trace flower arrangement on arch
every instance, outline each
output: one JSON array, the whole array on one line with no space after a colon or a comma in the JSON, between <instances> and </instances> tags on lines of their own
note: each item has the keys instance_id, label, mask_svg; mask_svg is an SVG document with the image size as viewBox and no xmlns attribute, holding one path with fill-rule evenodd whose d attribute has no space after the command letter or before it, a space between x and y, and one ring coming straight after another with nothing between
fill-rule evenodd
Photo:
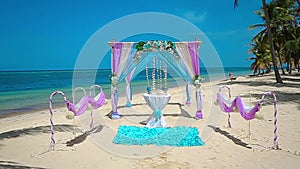
<instances>
[{"instance_id":1,"label":"flower arrangement on arch","mask_svg":"<svg viewBox=\"0 0 300 169\"><path fill-rule=\"evenodd\" d=\"M141 41L136 44L136 47L137 51L133 59L134 63L136 63L140 60L142 52L150 52L165 51L163 50L169 51L173 56L174 54L175 59L178 59L179 57L175 49L175 47L174 43L170 41L155 40L151 40L149 41L145 41L147 42Z\"/></svg>"},{"instance_id":2,"label":"flower arrangement on arch","mask_svg":"<svg viewBox=\"0 0 300 169\"><path fill-rule=\"evenodd\" d=\"M193 83L198 89L200 87L202 82L202 77L201 79L200 75L195 75L193 79Z\"/></svg>"},{"instance_id":3,"label":"flower arrangement on arch","mask_svg":"<svg viewBox=\"0 0 300 169\"><path fill-rule=\"evenodd\" d=\"M110 76L110 82L113 86L117 86L118 82L118 78L116 74L114 73L113 72Z\"/></svg>"}]
</instances>

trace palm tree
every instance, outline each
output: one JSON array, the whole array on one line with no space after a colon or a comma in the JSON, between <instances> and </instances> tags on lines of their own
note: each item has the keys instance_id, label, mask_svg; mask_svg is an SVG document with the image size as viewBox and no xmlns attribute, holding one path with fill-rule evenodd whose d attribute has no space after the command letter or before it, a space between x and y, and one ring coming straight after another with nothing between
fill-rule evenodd
<instances>
[{"instance_id":1,"label":"palm tree","mask_svg":"<svg viewBox=\"0 0 300 169\"><path fill-rule=\"evenodd\" d=\"M271 51L272 61L274 69L276 80L277 83L283 83L283 82L279 73L276 60L275 55L274 47L273 42L271 31L270 21L269 14L266 2L266 0L262 0L263 7L266 19L267 34L268 36L270 48ZM238 0L234 0L234 8L236 8L238 4Z\"/></svg>"},{"instance_id":2,"label":"palm tree","mask_svg":"<svg viewBox=\"0 0 300 169\"><path fill-rule=\"evenodd\" d=\"M268 73L271 71L271 57L266 55L261 54L259 55L254 56L256 57L251 57L247 59L249 60L253 60L255 61L251 64L250 69L254 71L253 72L254 76L257 72L257 75L261 74ZM263 71L266 70L266 72Z\"/></svg>"},{"instance_id":3,"label":"palm tree","mask_svg":"<svg viewBox=\"0 0 300 169\"><path fill-rule=\"evenodd\" d=\"M265 23L260 23L262 24L257 24L249 26L248 29L251 30L257 28L263 29L252 39L252 40L254 44L255 44L259 43L259 46L263 46L265 47L257 52L264 53L266 52L262 51L267 47L268 41L267 35L267 30L265 27ZM282 41L283 38L279 36L283 34L278 34L281 32L275 32L277 33L273 40L275 50L276 50L282 72L285 76L285 72L284 72L282 59L280 54L280 50L283 42ZM262 18L262 20L265 20L265 15L263 11L263 9L256 11L254 12ZM251 48L248 53L251 52L249 53L253 52L253 48ZM261 44L258 40L262 41L264 45ZM269 52L267 52L270 56L270 50L268 47ZM252 53L255 55L258 55L254 53ZM251 46L253 46L252 44Z\"/></svg>"},{"instance_id":4,"label":"palm tree","mask_svg":"<svg viewBox=\"0 0 300 169\"><path fill-rule=\"evenodd\" d=\"M271 21L273 43L275 51L279 60L280 65L283 74L285 74L283 66L283 63L286 62L288 66L288 70L292 65L300 65L297 62L297 50L296 53L294 50L298 49L289 49L288 47L295 47L290 44L286 45L287 41L294 40L300 35L297 35L297 30L299 26L297 20L299 20L299 14L293 0L273 0L267 7L269 10L269 17ZM255 36L267 36L267 30L264 23L262 24L256 24L248 27L250 30L256 28L262 28L264 29ZM262 18L262 20L266 20L265 14L263 9L254 12ZM293 54L290 50L294 51L294 52Z\"/></svg>"},{"instance_id":5,"label":"palm tree","mask_svg":"<svg viewBox=\"0 0 300 169\"><path fill-rule=\"evenodd\" d=\"M272 61L270 55L270 51L269 47L265 41L268 40L263 35L265 34L259 34L252 39L252 44L250 44L251 48L249 49L248 53L253 53L255 57L251 57L247 59L249 60L253 60L255 61L251 64L250 69L253 70L253 74L256 74L258 71L258 76L261 72L260 73L261 69L263 71L262 74L266 68L266 73L267 73L271 71L271 63Z\"/></svg>"},{"instance_id":6,"label":"palm tree","mask_svg":"<svg viewBox=\"0 0 300 169\"><path fill-rule=\"evenodd\" d=\"M284 46L284 48L283 48L286 52L289 57L287 58L289 58L289 62L288 67L289 73L290 75L293 68L293 65L298 68L298 72L299 70L299 61L300 45L300 38L298 37L297 39L293 40L288 40Z\"/></svg>"},{"instance_id":7,"label":"palm tree","mask_svg":"<svg viewBox=\"0 0 300 169\"><path fill-rule=\"evenodd\" d=\"M295 61L295 56L297 56L297 49L298 51L296 40L298 36L297 35L297 29L298 25L297 18L298 17L297 10L294 4L294 0L274 0L276 1L270 3L270 6L273 12L271 14L271 19L273 26L274 31L272 32L275 40L274 43L275 47L279 54L284 54L287 62L289 73L290 75L292 70L292 65L296 65ZM278 54L280 61L281 61L281 58Z\"/></svg>"}]
</instances>

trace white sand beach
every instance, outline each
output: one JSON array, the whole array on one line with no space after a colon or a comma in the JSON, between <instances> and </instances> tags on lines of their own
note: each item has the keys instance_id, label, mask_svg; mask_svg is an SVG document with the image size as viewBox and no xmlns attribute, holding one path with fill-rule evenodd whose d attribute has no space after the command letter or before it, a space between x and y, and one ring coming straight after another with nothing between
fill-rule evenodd
<instances>
[{"instance_id":1,"label":"white sand beach","mask_svg":"<svg viewBox=\"0 0 300 169\"><path fill-rule=\"evenodd\" d=\"M73 135L73 121L65 118L67 108L54 108L54 123L55 139L57 143L54 151L50 151L50 135L49 109L41 111L0 118L0 168L93 168L166 169L231 168L279 168L299 168L300 164L300 110L300 76L283 76L284 84L275 84L274 75L270 74L257 77L239 77L235 80L227 80L202 84L204 107L204 118L200 120L193 119L196 109L195 100L192 96L192 106L184 106L185 90L179 87L170 89L171 99L169 103L163 111L168 127L183 126L197 127L201 138L205 142L205 146L185 147L159 147L154 145L140 146L114 145L112 141L120 125L142 126L140 122L147 119L151 114L151 109L147 106L142 94L133 95L133 107L126 109L124 98L120 97L119 106L120 114L124 115L121 119L111 120L106 116L111 110L110 99L107 104L94 111L94 132L83 134L89 129L90 117L90 110L75 119L75 135ZM224 85L230 86L233 98L237 96L242 97L247 105L254 106L260 99L264 93L270 91L276 94L278 101L278 123L278 136L279 150L273 149L274 127L274 109L272 97L268 97L267 101L263 105L260 111L264 116L263 120L254 119L249 122L242 118L239 113L231 113L231 128L228 127L227 120L228 116L220 110L219 106L214 104L219 87ZM67 146L66 142L74 146Z\"/></svg>"}]
</instances>

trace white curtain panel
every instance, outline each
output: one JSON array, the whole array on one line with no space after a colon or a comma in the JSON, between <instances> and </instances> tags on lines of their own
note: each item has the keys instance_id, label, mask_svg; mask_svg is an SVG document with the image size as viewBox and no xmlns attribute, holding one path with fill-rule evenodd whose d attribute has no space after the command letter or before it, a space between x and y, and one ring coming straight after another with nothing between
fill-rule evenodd
<instances>
[{"instance_id":1,"label":"white curtain panel","mask_svg":"<svg viewBox=\"0 0 300 169\"><path fill-rule=\"evenodd\" d=\"M122 50L120 62L117 74L117 77L120 77L121 73L122 73L124 68L126 64L131 64L127 62L130 60L128 60L130 53L131 53L134 42L128 42L124 43L126 42L122 43Z\"/></svg>"},{"instance_id":2,"label":"white curtain panel","mask_svg":"<svg viewBox=\"0 0 300 169\"><path fill-rule=\"evenodd\" d=\"M186 42L176 42L176 44L175 42L176 50L181 58L182 58L183 62L185 65L192 80L194 78L195 74L194 74L192 61L189 50L188 45L188 43Z\"/></svg>"}]
</instances>

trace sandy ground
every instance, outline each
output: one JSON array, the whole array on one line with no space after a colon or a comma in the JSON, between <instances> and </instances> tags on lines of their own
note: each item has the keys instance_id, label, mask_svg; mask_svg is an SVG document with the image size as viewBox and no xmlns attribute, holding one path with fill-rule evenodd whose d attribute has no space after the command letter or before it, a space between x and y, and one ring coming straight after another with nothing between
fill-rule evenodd
<instances>
[{"instance_id":1,"label":"sandy ground","mask_svg":"<svg viewBox=\"0 0 300 169\"><path fill-rule=\"evenodd\" d=\"M122 168L137 169L144 168L157 169L228 168L299 168L300 164L300 110L300 76L283 76L284 85L276 84L273 75L266 75L259 77L239 77L234 81L227 80L202 84L204 107L204 117L201 121L194 118L196 107L194 97L191 106L182 105L185 100L185 92L184 87L171 88L168 92L173 96L163 112L167 122L168 126L186 126L197 127L201 137L205 142L206 146L186 147L159 147L154 145L144 146L136 146L116 145L111 142L117 132L118 126L123 125L142 126L140 122L147 119L151 114L151 109L147 106L142 94L133 95L133 107L129 108L124 107L125 101L121 96L119 103L119 110L123 117L117 120L111 120L106 116L111 110L110 101L102 107L93 111L94 117L94 128L91 132L89 128L90 120L90 110L75 119L75 130L74 121L64 118L67 112L66 108L54 108L54 127L56 144L53 152L50 148L50 133L49 110L44 110L27 114L0 118L0 168ZM219 107L215 104L217 91L223 84L231 88L232 97L241 96L247 105L254 106L261 98L264 93L271 91L276 94L278 101L278 110L277 121L279 150L275 150L273 141L274 135L274 113L273 98L269 96L260 111L264 116L263 120L254 119L250 121L243 119L239 113L231 113L231 120L232 127L230 129L227 123L228 115L220 111ZM223 94L227 95L224 90Z\"/></svg>"}]
</instances>

